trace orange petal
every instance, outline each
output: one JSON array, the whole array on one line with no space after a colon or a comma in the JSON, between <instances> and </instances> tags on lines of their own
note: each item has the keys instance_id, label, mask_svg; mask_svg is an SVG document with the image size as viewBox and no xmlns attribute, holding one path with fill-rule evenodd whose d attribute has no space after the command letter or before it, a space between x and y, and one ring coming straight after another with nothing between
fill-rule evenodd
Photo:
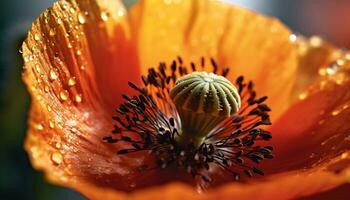
<instances>
[{"instance_id":1,"label":"orange petal","mask_svg":"<svg viewBox=\"0 0 350 200\"><path fill-rule=\"evenodd\" d=\"M46 11L35 21L22 48L25 64L23 72L23 79L27 86L32 98L29 120L28 134L25 143L25 147L35 168L45 171L46 176L53 182L73 187L85 181L91 181L105 184L101 175L107 174L111 177L121 181L125 179L121 176L129 173L129 168L127 163L120 164L123 160L115 156L114 150L102 141L102 137L113 129L109 113L114 111L112 104L119 104L121 93L127 91L127 81L139 80L139 73L135 51L131 44L130 36L125 9L119 1L112 0L84 1L67 1L61 0Z\"/></svg>"},{"instance_id":2,"label":"orange petal","mask_svg":"<svg viewBox=\"0 0 350 200\"><path fill-rule=\"evenodd\" d=\"M202 0L174 0L164 1L151 0L142 2L131 10L131 18L134 37L138 39L138 52L140 56L140 64L144 67L142 73L146 73L147 67L157 65L160 60L169 62L177 56L181 56L187 61L199 61L202 56L215 58L221 66L228 66L231 70L230 76L231 80L242 74L248 79L252 79L256 85L258 94L270 96L269 104L273 108L272 119L278 116L288 107L290 94L294 81L297 61L295 49L289 39L290 31L276 19L265 17L253 12L216 1Z\"/></svg>"}]
</instances>

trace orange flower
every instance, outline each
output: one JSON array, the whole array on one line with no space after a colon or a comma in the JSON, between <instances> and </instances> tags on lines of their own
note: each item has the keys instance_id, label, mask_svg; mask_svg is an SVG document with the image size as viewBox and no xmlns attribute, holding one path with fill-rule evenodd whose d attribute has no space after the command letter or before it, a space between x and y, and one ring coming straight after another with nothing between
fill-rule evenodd
<instances>
[{"instance_id":1,"label":"orange flower","mask_svg":"<svg viewBox=\"0 0 350 200\"><path fill-rule=\"evenodd\" d=\"M143 0L128 12L118 0L61 0L46 11L35 21L22 48L24 60L23 78L32 97L28 131L25 147L35 168L43 171L51 183L73 188L92 199L232 199L269 199L274 196L283 199L298 198L334 188L350 180L350 96L349 67L350 53L337 49L316 37L308 39L295 36L279 21L244 9L208 0ZM247 184L232 181L216 187L200 195L195 187L184 183L167 181L161 185L152 183L161 182L170 172L158 170L141 174L134 171L146 161L132 155L120 156L115 154L117 147L109 144L102 140L113 128L112 114L115 108L123 102L121 94L135 93L126 85L129 80L139 86L141 74L146 74L149 67L158 65L161 60L169 63L179 55L186 61L195 61L202 57L215 58L219 66L230 66L230 81L241 74L254 81L257 93L267 95L269 104L273 109L270 116L274 123L270 129L274 136L271 142L275 149L275 159L262 163L266 176L258 179L250 179ZM142 188L142 184L153 187ZM134 188L132 192L126 193L130 188Z\"/></svg>"}]
</instances>

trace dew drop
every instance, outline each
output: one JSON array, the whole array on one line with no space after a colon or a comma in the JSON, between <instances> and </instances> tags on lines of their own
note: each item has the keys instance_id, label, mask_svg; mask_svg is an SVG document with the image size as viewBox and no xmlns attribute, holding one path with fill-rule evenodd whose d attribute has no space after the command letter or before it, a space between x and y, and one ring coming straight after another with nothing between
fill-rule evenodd
<instances>
[{"instance_id":1,"label":"dew drop","mask_svg":"<svg viewBox=\"0 0 350 200\"><path fill-rule=\"evenodd\" d=\"M55 36L56 35L56 31L54 29L50 29L49 34L51 36Z\"/></svg>"},{"instance_id":2,"label":"dew drop","mask_svg":"<svg viewBox=\"0 0 350 200\"><path fill-rule=\"evenodd\" d=\"M78 132L77 131L77 130L74 126L72 129L71 127L71 132L74 133Z\"/></svg>"},{"instance_id":3,"label":"dew drop","mask_svg":"<svg viewBox=\"0 0 350 200\"><path fill-rule=\"evenodd\" d=\"M83 55L82 54L81 50L77 50L76 53L76 55L81 56L79 55Z\"/></svg>"},{"instance_id":4,"label":"dew drop","mask_svg":"<svg viewBox=\"0 0 350 200\"><path fill-rule=\"evenodd\" d=\"M62 182L67 182L68 180L69 179L65 176L61 176L60 179Z\"/></svg>"},{"instance_id":5,"label":"dew drop","mask_svg":"<svg viewBox=\"0 0 350 200\"><path fill-rule=\"evenodd\" d=\"M334 116L338 115L342 110L340 109L335 109L337 110L333 110L331 114Z\"/></svg>"},{"instance_id":6,"label":"dew drop","mask_svg":"<svg viewBox=\"0 0 350 200\"><path fill-rule=\"evenodd\" d=\"M304 100L308 95L308 93L306 92L302 92L304 93L299 94L299 98L300 100Z\"/></svg>"},{"instance_id":7,"label":"dew drop","mask_svg":"<svg viewBox=\"0 0 350 200\"><path fill-rule=\"evenodd\" d=\"M41 95L37 95L36 98L39 102L42 98Z\"/></svg>"},{"instance_id":8,"label":"dew drop","mask_svg":"<svg viewBox=\"0 0 350 200\"><path fill-rule=\"evenodd\" d=\"M297 38L298 37L294 34L292 34L289 36L289 40L292 42L296 42Z\"/></svg>"},{"instance_id":9,"label":"dew drop","mask_svg":"<svg viewBox=\"0 0 350 200\"><path fill-rule=\"evenodd\" d=\"M49 121L49 127L52 129L56 128L55 127L55 125L53 121Z\"/></svg>"},{"instance_id":10,"label":"dew drop","mask_svg":"<svg viewBox=\"0 0 350 200\"><path fill-rule=\"evenodd\" d=\"M326 72L328 75L332 75L336 73L337 69L339 68L338 64L335 63L331 65L326 68Z\"/></svg>"},{"instance_id":11,"label":"dew drop","mask_svg":"<svg viewBox=\"0 0 350 200\"><path fill-rule=\"evenodd\" d=\"M35 65L35 71L36 69L37 73L40 73L41 72L40 65L38 64Z\"/></svg>"},{"instance_id":12,"label":"dew drop","mask_svg":"<svg viewBox=\"0 0 350 200\"><path fill-rule=\"evenodd\" d=\"M86 22L85 18L80 12L78 15L78 20L80 24L85 24Z\"/></svg>"},{"instance_id":13,"label":"dew drop","mask_svg":"<svg viewBox=\"0 0 350 200\"><path fill-rule=\"evenodd\" d=\"M59 129L63 129L63 126L61 122L59 122L58 121L57 126Z\"/></svg>"},{"instance_id":14,"label":"dew drop","mask_svg":"<svg viewBox=\"0 0 350 200\"><path fill-rule=\"evenodd\" d=\"M75 13L75 9L72 7L69 9L70 13L74 14Z\"/></svg>"},{"instance_id":15,"label":"dew drop","mask_svg":"<svg viewBox=\"0 0 350 200\"><path fill-rule=\"evenodd\" d=\"M41 124L37 124L35 127L36 129L40 131L44 130L44 126Z\"/></svg>"},{"instance_id":16,"label":"dew drop","mask_svg":"<svg viewBox=\"0 0 350 200\"><path fill-rule=\"evenodd\" d=\"M50 112L52 111L52 109L50 105L47 105L47 111Z\"/></svg>"},{"instance_id":17,"label":"dew drop","mask_svg":"<svg viewBox=\"0 0 350 200\"><path fill-rule=\"evenodd\" d=\"M75 100L77 103L81 103L82 101L82 95L81 94L77 94L75 97Z\"/></svg>"},{"instance_id":18,"label":"dew drop","mask_svg":"<svg viewBox=\"0 0 350 200\"><path fill-rule=\"evenodd\" d=\"M31 91L34 91L32 92L36 91L37 88L35 86L31 86Z\"/></svg>"},{"instance_id":19,"label":"dew drop","mask_svg":"<svg viewBox=\"0 0 350 200\"><path fill-rule=\"evenodd\" d=\"M345 152L341 154L341 159L345 159L349 157L350 156L348 152Z\"/></svg>"},{"instance_id":20,"label":"dew drop","mask_svg":"<svg viewBox=\"0 0 350 200\"><path fill-rule=\"evenodd\" d=\"M60 149L62 146L60 142L57 142L55 146L57 149Z\"/></svg>"},{"instance_id":21,"label":"dew drop","mask_svg":"<svg viewBox=\"0 0 350 200\"><path fill-rule=\"evenodd\" d=\"M337 65L339 66L343 66L346 62L346 61L342 59L338 59L336 62Z\"/></svg>"},{"instance_id":22,"label":"dew drop","mask_svg":"<svg viewBox=\"0 0 350 200\"><path fill-rule=\"evenodd\" d=\"M45 85L44 90L44 92L48 93L50 89L49 86Z\"/></svg>"},{"instance_id":23,"label":"dew drop","mask_svg":"<svg viewBox=\"0 0 350 200\"><path fill-rule=\"evenodd\" d=\"M124 10L119 10L117 13L118 16L121 17L124 15Z\"/></svg>"},{"instance_id":24,"label":"dew drop","mask_svg":"<svg viewBox=\"0 0 350 200\"><path fill-rule=\"evenodd\" d=\"M40 35L38 34L34 34L34 39L35 41L39 41L40 39Z\"/></svg>"},{"instance_id":25,"label":"dew drop","mask_svg":"<svg viewBox=\"0 0 350 200\"><path fill-rule=\"evenodd\" d=\"M41 99L41 95L37 95L36 98L36 100L40 101Z\"/></svg>"},{"instance_id":26,"label":"dew drop","mask_svg":"<svg viewBox=\"0 0 350 200\"><path fill-rule=\"evenodd\" d=\"M24 56L24 61L25 63L29 62L29 60L27 56L25 58Z\"/></svg>"},{"instance_id":27,"label":"dew drop","mask_svg":"<svg viewBox=\"0 0 350 200\"><path fill-rule=\"evenodd\" d=\"M52 152L51 158L52 162L57 165L61 164L63 162L63 158L62 154L58 152L54 152L53 154Z\"/></svg>"},{"instance_id":28,"label":"dew drop","mask_svg":"<svg viewBox=\"0 0 350 200\"><path fill-rule=\"evenodd\" d=\"M61 100L66 101L67 100L69 96L69 92L67 90L63 90L60 92L60 96Z\"/></svg>"},{"instance_id":29,"label":"dew drop","mask_svg":"<svg viewBox=\"0 0 350 200\"><path fill-rule=\"evenodd\" d=\"M105 11L103 12L101 12L101 18L103 21L107 21L109 18L109 13Z\"/></svg>"},{"instance_id":30,"label":"dew drop","mask_svg":"<svg viewBox=\"0 0 350 200\"><path fill-rule=\"evenodd\" d=\"M66 4L64 4L63 7L64 10L67 10L68 9L68 5Z\"/></svg>"},{"instance_id":31,"label":"dew drop","mask_svg":"<svg viewBox=\"0 0 350 200\"><path fill-rule=\"evenodd\" d=\"M350 53L346 53L345 58L347 61L350 61Z\"/></svg>"},{"instance_id":32,"label":"dew drop","mask_svg":"<svg viewBox=\"0 0 350 200\"><path fill-rule=\"evenodd\" d=\"M57 21L58 24L62 24L63 23L62 19L58 18Z\"/></svg>"},{"instance_id":33,"label":"dew drop","mask_svg":"<svg viewBox=\"0 0 350 200\"><path fill-rule=\"evenodd\" d=\"M72 78L69 78L68 82L68 86L72 86L76 85L76 78L74 77L70 77Z\"/></svg>"},{"instance_id":34,"label":"dew drop","mask_svg":"<svg viewBox=\"0 0 350 200\"><path fill-rule=\"evenodd\" d=\"M67 46L68 46L69 49L73 47L71 43L69 42Z\"/></svg>"},{"instance_id":35,"label":"dew drop","mask_svg":"<svg viewBox=\"0 0 350 200\"><path fill-rule=\"evenodd\" d=\"M318 71L319 75L324 76L327 74L327 68L320 68Z\"/></svg>"},{"instance_id":36,"label":"dew drop","mask_svg":"<svg viewBox=\"0 0 350 200\"><path fill-rule=\"evenodd\" d=\"M36 158L40 155L40 154L37 147L35 146L34 146L30 148L30 150L32 154L33 157Z\"/></svg>"},{"instance_id":37,"label":"dew drop","mask_svg":"<svg viewBox=\"0 0 350 200\"><path fill-rule=\"evenodd\" d=\"M319 47L321 46L323 42L321 38L317 36L312 36L309 41L311 46L315 48Z\"/></svg>"},{"instance_id":38,"label":"dew drop","mask_svg":"<svg viewBox=\"0 0 350 200\"><path fill-rule=\"evenodd\" d=\"M50 79L52 80L56 80L58 78L58 74L52 69L50 71Z\"/></svg>"}]
</instances>

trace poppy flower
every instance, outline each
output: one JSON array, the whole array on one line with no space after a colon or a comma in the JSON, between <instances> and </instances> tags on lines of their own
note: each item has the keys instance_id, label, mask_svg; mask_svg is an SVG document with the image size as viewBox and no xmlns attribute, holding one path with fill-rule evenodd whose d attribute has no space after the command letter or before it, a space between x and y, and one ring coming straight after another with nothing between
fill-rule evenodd
<instances>
[{"instance_id":1,"label":"poppy flower","mask_svg":"<svg viewBox=\"0 0 350 200\"><path fill-rule=\"evenodd\" d=\"M75 189L91 199L232 199L267 199L273 196L282 199L292 199L326 191L348 182L350 178L350 94L349 69L350 54L345 50L339 49L317 37L306 38L292 34L290 30L278 20L247 10L220 2L205 0L166 0L162 1L142 0L128 12L118 0L60 0L47 10L34 22L21 50L24 58L23 79L32 97L25 148L35 169L43 171L50 182ZM196 136L180 137L195 127ZM201 121L208 128L202 131L196 122ZM187 87L198 93L188 93ZM214 74L194 71L210 71ZM245 179L244 174L254 177ZM181 140L173 139L179 135Z\"/></svg>"}]
</instances>

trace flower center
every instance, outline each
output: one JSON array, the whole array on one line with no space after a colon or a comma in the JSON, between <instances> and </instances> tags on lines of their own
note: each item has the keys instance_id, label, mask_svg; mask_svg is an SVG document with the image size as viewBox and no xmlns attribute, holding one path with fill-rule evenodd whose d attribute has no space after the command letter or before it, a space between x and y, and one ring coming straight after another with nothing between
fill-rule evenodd
<instances>
[{"instance_id":1,"label":"flower center","mask_svg":"<svg viewBox=\"0 0 350 200\"><path fill-rule=\"evenodd\" d=\"M220 122L236 113L240 107L240 97L236 88L233 84L224 77L212 73L208 74L207 72L193 72L180 78L175 82L175 86L171 89L170 94L178 112L181 120L181 132L178 139L179 143L193 143L196 147L200 146L205 138Z\"/></svg>"},{"instance_id":2,"label":"flower center","mask_svg":"<svg viewBox=\"0 0 350 200\"><path fill-rule=\"evenodd\" d=\"M234 180L239 180L242 173L248 176L255 174L264 175L263 171L256 167L261 160L273 158L271 146L255 146L256 141L271 139L271 134L262 128L271 124L268 113L271 109L265 104L266 96L258 98L251 81L245 82L243 76L237 77L235 85L225 78L229 72L228 68L219 69L215 61L211 58L212 73L204 72L205 61L202 57L200 67L193 63L187 68L180 57L169 66L162 62L157 69L150 68L147 75L141 77L145 86L141 87L128 83L139 94L132 97L122 95L125 101L117 110L118 114L112 117L117 123L112 135L102 138L109 143L118 143L118 154L127 156L132 153L138 153L147 152L141 155L154 157L155 163L146 163L139 168L140 172L149 169L173 167L185 171L194 178L206 183L212 181L208 171L219 170L230 174Z\"/></svg>"}]
</instances>

